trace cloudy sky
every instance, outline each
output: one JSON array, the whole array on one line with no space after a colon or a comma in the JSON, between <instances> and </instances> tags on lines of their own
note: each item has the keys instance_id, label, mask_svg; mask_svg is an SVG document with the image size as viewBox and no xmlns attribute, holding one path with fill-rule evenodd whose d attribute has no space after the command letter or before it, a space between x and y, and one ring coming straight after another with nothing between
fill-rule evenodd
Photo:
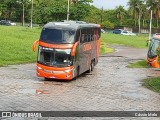
<instances>
[{"instance_id":1,"label":"cloudy sky","mask_svg":"<svg viewBox=\"0 0 160 120\"><path fill-rule=\"evenodd\" d=\"M130 0L92 0L94 1L93 4L95 6L99 8L102 8L102 5L104 9L113 9L117 6L121 5L125 7L126 9L127 7L127 2Z\"/></svg>"}]
</instances>

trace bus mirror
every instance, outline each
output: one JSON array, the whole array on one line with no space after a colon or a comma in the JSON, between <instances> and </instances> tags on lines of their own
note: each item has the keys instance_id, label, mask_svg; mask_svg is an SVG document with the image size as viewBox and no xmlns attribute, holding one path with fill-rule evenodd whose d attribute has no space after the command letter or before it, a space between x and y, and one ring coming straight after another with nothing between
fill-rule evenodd
<instances>
[{"instance_id":1,"label":"bus mirror","mask_svg":"<svg viewBox=\"0 0 160 120\"><path fill-rule=\"evenodd\" d=\"M79 42L77 42L73 45L72 50L71 56L74 56L76 52L77 44L78 46Z\"/></svg>"},{"instance_id":2,"label":"bus mirror","mask_svg":"<svg viewBox=\"0 0 160 120\"><path fill-rule=\"evenodd\" d=\"M37 40L33 43L32 48L32 49L35 53L36 50L36 46L39 44L39 40Z\"/></svg>"}]
</instances>

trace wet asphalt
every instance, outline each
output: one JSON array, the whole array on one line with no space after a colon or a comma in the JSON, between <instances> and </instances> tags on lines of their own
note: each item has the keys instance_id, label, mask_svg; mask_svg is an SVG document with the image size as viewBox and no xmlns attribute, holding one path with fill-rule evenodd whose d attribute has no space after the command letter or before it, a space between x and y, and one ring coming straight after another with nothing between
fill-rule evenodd
<instances>
[{"instance_id":1,"label":"wet asphalt","mask_svg":"<svg viewBox=\"0 0 160 120\"><path fill-rule=\"evenodd\" d=\"M126 47L118 46L114 46L116 50L114 53L103 55L99 58L99 62L96 66L93 72L89 74L85 73L77 78L79 79L68 82L49 80L45 80L36 76L36 63L30 64L17 65L13 65L6 67L0 67L0 111L160 111L160 94L153 92L142 86L143 81L142 80L146 78L160 75L159 71L152 69L127 68L128 64L139 60L146 59L147 49L138 49Z\"/></svg>"}]
</instances>

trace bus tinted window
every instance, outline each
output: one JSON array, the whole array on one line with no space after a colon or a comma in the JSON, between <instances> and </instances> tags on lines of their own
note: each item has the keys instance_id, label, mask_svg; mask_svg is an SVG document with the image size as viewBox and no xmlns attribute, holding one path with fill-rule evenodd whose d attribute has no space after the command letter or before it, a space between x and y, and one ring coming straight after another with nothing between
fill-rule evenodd
<instances>
[{"instance_id":1,"label":"bus tinted window","mask_svg":"<svg viewBox=\"0 0 160 120\"><path fill-rule=\"evenodd\" d=\"M74 42L75 32L76 31L68 30L53 29L45 29L45 27L42 31L41 35L40 40L48 43L72 43Z\"/></svg>"},{"instance_id":2,"label":"bus tinted window","mask_svg":"<svg viewBox=\"0 0 160 120\"><path fill-rule=\"evenodd\" d=\"M88 28L85 29L82 29L81 32L81 37L80 42L82 43L89 42L95 40L95 38L94 38L96 34L95 35L96 31L95 33L96 29L90 28L86 29ZM97 38L96 37L96 39L97 39Z\"/></svg>"},{"instance_id":3,"label":"bus tinted window","mask_svg":"<svg viewBox=\"0 0 160 120\"><path fill-rule=\"evenodd\" d=\"M80 37L80 30L77 30L75 40L76 42L79 41Z\"/></svg>"},{"instance_id":4,"label":"bus tinted window","mask_svg":"<svg viewBox=\"0 0 160 120\"><path fill-rule=\"evenodd\" d=\"M155 39L152 39L149 47L148 56L149 58L153 58L157 56L157 51L156 51L160 44L160 41Z\"/></svg>"},{"instance_id":5,"label":"bus tinted window","mask_svg":"<svg viewBox=\"0 0 160 120\"><path fill-rule=\"evenodd\" d=\"M39 46L38 61L38 63L43 64L49 66L63 67L67 67L72 65L73 61L73 59L71 55L71 49L48 49L47 47L47 49L40 46Z\"/></svg>"}]
</instances>

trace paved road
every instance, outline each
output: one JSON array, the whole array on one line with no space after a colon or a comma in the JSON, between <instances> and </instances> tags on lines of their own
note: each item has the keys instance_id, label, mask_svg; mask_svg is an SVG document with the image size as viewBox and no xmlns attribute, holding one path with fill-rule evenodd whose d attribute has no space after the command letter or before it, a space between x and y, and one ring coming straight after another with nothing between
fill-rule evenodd
<instances>
[{"instance_id":1,"label":"paved road","mask_svg":"<svg viewBox=\"0 0 160 120\"><path fill-rule=\"evenodd\" d=\"M73 110L88 111L135 111L139 110L156 111L160 110L160 95L147 89L142 86L142 80L145 78L158 75L159 73L153 70L149 69L133 69L125 67L130 63L136 61L140 59L145 59L146 55L146 50L140 49L136 49L125 47L116 47L116 52L100 57L99 63L91 74L85 74L81 75L78 79L70 82L46 81L42 78L38 78L35 74L35 64L17 65L13 65L6 67L1 67L0 70L0 108L1 111L24 111L58 111Z\"/></svg>"}]
</instances>

